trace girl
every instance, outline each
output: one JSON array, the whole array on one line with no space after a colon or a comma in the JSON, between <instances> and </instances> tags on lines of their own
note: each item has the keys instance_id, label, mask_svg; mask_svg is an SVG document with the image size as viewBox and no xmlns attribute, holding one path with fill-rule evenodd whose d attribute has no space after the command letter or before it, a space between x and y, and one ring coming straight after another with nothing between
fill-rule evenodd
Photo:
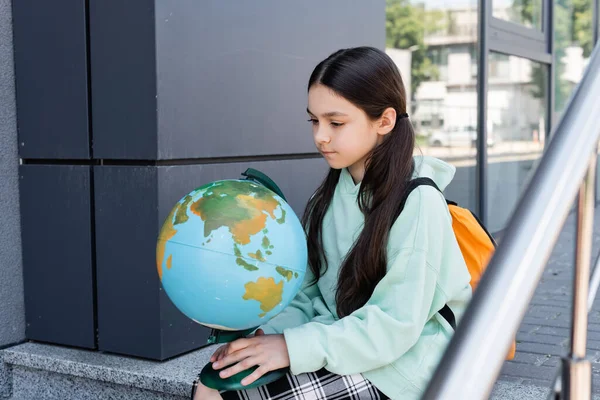
<instances>
[{"instance_id":1,"label":"girl","mask_svg":"<svg viewBox=\"0 0 600 400\"><path fill-rule=\"evenodd\" d=\"M260 367L241 383L247 385L269 371L290 366L290 374L271 384L238 392L219 392L199 385L194 400L389 399L418 399L424 390L453 333L452 326L438 313L446 304L459 318L471 296L470 276L454 235L447 206L442 194L432 187L420 186L411 192L399 217L394 219L408 182L418 176L432 178L443 191L454 175L454 167L431 157L413 157L415 136L406 112L406 95L401 77L393 61L382 51L367 46L337 51L316 66L308 83L308 114L316 147L331 167L327 176L308 203L303 219L307 234L310 269L300 292L289 307L260 329L254 337L238 340L218 349L210 359L224 378L254 366Z\"/></svg>"}]
</instances>

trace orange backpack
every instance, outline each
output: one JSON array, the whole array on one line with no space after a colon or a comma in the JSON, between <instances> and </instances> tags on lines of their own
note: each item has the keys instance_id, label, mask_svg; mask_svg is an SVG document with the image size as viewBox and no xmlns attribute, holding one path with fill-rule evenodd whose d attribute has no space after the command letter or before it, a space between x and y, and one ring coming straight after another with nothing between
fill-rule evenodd
<instances>
[{"instance_id":1,"label":"orange backpack","mask_svg":"<svg viewBox=\"0 0 600 400\"><path fill-rule=\"evenodd\" d=\"M452 220L452 227L460 249L465 261L471 277L470 285L474 291L477 287L481 277L496 247L496 243L492 236L481 222L470 210L460 207L454 202L446 200ZM433 187L443 193L437 186L434 181L429 178L416 178L409 183L400 207L400 211L402 210L409 194L419 186L425 185ZM453 328L457 328L454 315L451 309L446 304L439 312L450 324ZM516 341L513 341L507 357L508 361L514 358L516 350Z\"/></svg>"}]
</instances>

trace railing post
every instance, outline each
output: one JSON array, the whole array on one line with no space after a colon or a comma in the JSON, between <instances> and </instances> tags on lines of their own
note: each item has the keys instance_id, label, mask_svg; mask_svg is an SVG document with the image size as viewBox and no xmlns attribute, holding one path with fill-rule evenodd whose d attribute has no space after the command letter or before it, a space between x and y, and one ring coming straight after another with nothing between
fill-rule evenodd
<instances>
[{"instance_id":1,"label":"railing post","mask_svg":"<svg viewBox=\"0 0 600 400\"><path fill-rule=\"evenodd\" d=\"M591 363L585 359L586 355L587 330L588 326L588 299L592 241L594 216L595 196L596 153L591 158L587 174L580 188L577 212L577 237L574 274L571 340L571 352L562 360L563 372L562 398L566 400L589 400L591 396Z\"/></svg>"}]
</instances>

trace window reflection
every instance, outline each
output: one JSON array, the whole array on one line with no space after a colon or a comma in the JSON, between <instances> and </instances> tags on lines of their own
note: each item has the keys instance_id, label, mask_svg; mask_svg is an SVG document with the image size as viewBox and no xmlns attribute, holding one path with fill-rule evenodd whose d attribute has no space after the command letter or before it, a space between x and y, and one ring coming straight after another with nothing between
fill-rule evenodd
<instances>
[{"instance_id":1,"label":"window reflection","mask_svg":"<svg viewBox=\"0 0 600 400\"><path fill-rule=\"evenodd\" d=\"M477 135L477 39L478 28L477 1L452 0L447 2L431 1L387 0L386 17L387 53L394 59L402 74L409 97L408 108L417 136L418 152L443 159L458 167L455 179L446 191L446 196L472 209L476 210L475 181L476 150L475 143Z\"/></svg>"},{"instance_id":2,"label":"window reflection","mask_svg":"<svg viewBox=\"0 0 600 400\"><path fill-rule=\"evenodd\" d=\"M492 53L489 58L495 57L505 73L493 76L490 70L488 89L488 131L492 133L495 143L488 151L487 185L488 189L488 228L493 232L498 232L503 230L509 217L512 213L523 189L533 172L537 161L542 155L546 130L546 99L545 88L547 80L548 66L522 58L513 56L502 56Z\"/></svg>"},{"instance_id":3,"label":"window reflection","mask_svg":"<svg viewBox=\"0 0 600 400\"><path fill-rule=\"evenodd\" d=\"M592 29L592 0L557 0L554 5L555 12L554 59L556 71L555 78L555 108L558 117L563 112L574 88L582 78L584 70L588 63L593 46Z\"/></svg>"},{"instance_id":4,"label":"window reflection","mask_svg":"<svg viewBox=\"0 0 600 400\"><path fill-rule=\"evenodd\" d=\"M542 28L542 10L543 4L542 0L493 0L493 9L492 13L493 17L529 27L534 29L541 30Z\"/></svg>"}]
</instances>

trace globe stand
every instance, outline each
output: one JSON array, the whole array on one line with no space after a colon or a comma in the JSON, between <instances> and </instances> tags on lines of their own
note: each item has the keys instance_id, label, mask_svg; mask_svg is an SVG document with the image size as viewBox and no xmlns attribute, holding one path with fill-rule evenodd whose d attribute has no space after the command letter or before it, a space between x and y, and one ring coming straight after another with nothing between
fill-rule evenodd
<instances>
[{"instance_id":1,"label":"globe stand","mask_svg":"<svg viewBox=\"0 0 600 400\"><path fill-rule=\"evenodd\" d=\"M258 367L254 367L227 378L223 379L219 375L220 370L214 370L210 361L203 369L200 374L200 379L203 385L216 390L238 391L237 390L249 389L270 383L284 376L288 372L289 368L284 368L268 372L251 384L245 386L241 384L242 380L254 372ZM212 329L211 334L208 339L208 344L228 343L238 339L245 338L257 328L250 329L241 331L225 331L216 329Z\"/></svg>"}]
</instances>

